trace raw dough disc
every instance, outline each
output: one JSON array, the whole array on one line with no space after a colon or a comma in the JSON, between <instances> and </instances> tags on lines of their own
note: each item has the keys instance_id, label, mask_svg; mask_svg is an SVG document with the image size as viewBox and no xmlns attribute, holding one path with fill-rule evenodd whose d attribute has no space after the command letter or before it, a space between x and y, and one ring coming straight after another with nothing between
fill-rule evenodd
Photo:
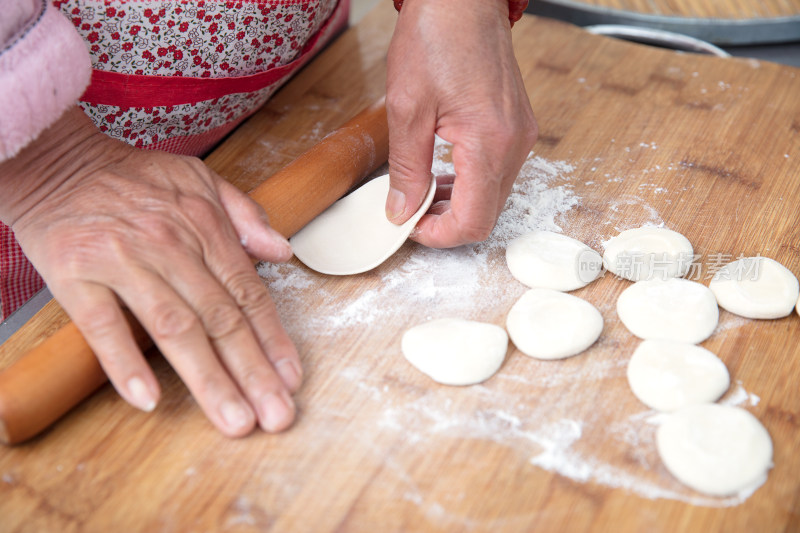
<instances>
[{"instance_id":1,"label":"raw dough disc","mask_svg":"<svg viewBox=\"0 0 800 533\"><path fill-rule=\"evenodd\" d=\"M658 452L667 469L681 482L696 490L710 495L723 496L735 494L743 490L757 486L765 479L767 472L772 465L772 440L763 425L749 412L740 408L716 404L700 404L687 407L668 416L658 429L656 437Z\"/></svg>"},{"instance_id":2,"label":"raw dough disc","mask_svg":"<svg viewBox=\"0 0 800 533\"><path fill-rule=\"evenodd\" d=\"M424 201L418 211L405 223L398 226L386 219L385 204L389 189L389 174L374 179L338 201L308 224L290 239L294 255L307 266L321 273L335 275L347 275L365 272L379 265L397 251L407 239L419 220L431 205L436 187L433 181Z\"/></svg>"},{"instance_id":3,"label":"raw dough disc","mask_svg":"<svg viewBox=\"0 0 800 533\"><path fill-rule=\"evenodd\" d=\"M730 312L744 317L758 319L773 319L788 316L797 303L800 287L797 279L792 272L776 261L765 257L752 257L736 260L726 265L717 271L709 285L720 306Z\"/></svg>"},{"instance_id":4,"label":"raw dough disc","mask_svg":"<svg viewBox=\"0 0 800 533\"><path fill-rule=\"evenodd\" d=\"M599 254L581 242L565 235L547 231L535 231L516 238L510 242L506 250L506 259L508 267L514 277L522 283L530 287L548 288L561 291L569 291L581 288L597 278L602 270L602 259Z\"/></svg>"},{"instance_id":5,"label":"raw dough disc","mask_svg":"<svg viewBox=\"0 0 800 533\"><path fill-rule=\"evenodd\" d=\"M404 333L401 342L401 350L406 359L416 368L438 382L447 385L468 385L484 381L496 373L504 360L508 347L508 337L504 329L496 325L454 318L445 318L427 322L411 328Z\"/></svg>"},{"instance_id":6,"label":"raw dough disc","mask_svg":"<svg viewBox=\"0 0 800 533\"><path fill-rule=\"evenodd\" d=\"M627 378L632 391L641 401L651 408L662 411L675 411L689 405L714 402L727 390L730 384L730 378L726 366L715 354L704 348L691 344L677 342L656 340L644 340L638 346L630 360L627 369Z\"/></svg>"},{"instance_id":7,"label":"raw dough disc","mask_svg":"<svg viewBox=\"0 0 800 533\"><path fill-rule=\"evenodd\" d=\"M684 279L672 278L666 281L657 279L636 282L621 293L617 301L617 315L630 332L643 339L670 340L696 344L708 338L713 332L718 322L719 312L716 300L712 292L705 285Z\"/></svg>"},{"instance_id":8,"label":"raw dough disc","mask_svg":"<svg viewBox=\"0 0 800 533\"><path fill-rule=\"evenodd\" d=\"M506 326L511 339L519 350L529 356L541 359L559 359L575 355L585 350L596 341L603 329L602 315L592 304L578 297L550 289L537 288L528 290L512 307L507 316Z\"/></svg>"},{"instance_id":9,"label":"raw dough disc","mask_svg":"<svg viewBox=\"0 0 800 533\"><path fill-rule=\"evenodd\" d=\"M694 258L692 245L686 237L681 234L666 228L654 227L641 227L623 231L606 243L603 258L605 268L620 277L633 281L656 279L664 280L675 277L681 277L687 273Z\"/></svg>"}]
</instances>

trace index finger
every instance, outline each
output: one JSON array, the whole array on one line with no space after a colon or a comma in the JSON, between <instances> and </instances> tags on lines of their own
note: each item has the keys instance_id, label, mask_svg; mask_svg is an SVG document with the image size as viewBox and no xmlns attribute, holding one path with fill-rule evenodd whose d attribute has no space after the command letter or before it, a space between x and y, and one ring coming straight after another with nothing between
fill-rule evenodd
<instances>
[{"instance_id":1,"label":"index finger","mask_svg":"<svg viewBox=\"0 0 800 533\"><path fill-rule=\"evenodd\" d=\"M412 239L424 245L436 248L447 248L485 240L491 233L513 182L513 177L509 180L507 176L502 175L501 170L487 160L486 153L493 154L490 150L476 148L472 149L462 144L455 144L452 153L456 174L450 197L449 208L440 214L427 214L419 221Z\"/></svg>"}]
</instances>

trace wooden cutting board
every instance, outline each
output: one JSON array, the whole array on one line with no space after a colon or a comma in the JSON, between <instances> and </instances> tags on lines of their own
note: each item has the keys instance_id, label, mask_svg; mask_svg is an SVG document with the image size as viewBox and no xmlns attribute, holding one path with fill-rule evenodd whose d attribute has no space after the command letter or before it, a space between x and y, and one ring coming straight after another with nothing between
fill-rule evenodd
<instances>
[{"instance_id":1,"label":"wooden cutting board","mask_svg":"<svg viewBox=\"0 0 800 533\"><path fill-rule=\"evenodd\" d=\"M598 7L626 11L644 15L680 17L706 19L712 22L716 19L746 21L750 19L767 19L796 16L800 15L800 3L788 0L761 0L739 1L729 0L725 1L715 0L700 1L674 0L574 0L579 4L584 4Z\"/></svg>"},{"instance_id":2,"label":"wooden cutting board","mask_svg":"<svg viewBox=\"0 0 800 533\"><path fill-rule=\"evenodd\" d=\"M665 30L691 36L722 46L733 46L784 43L793 43L800 40L800 0L539 0L530 3L527 12L548 16L583 26L602 24L619 24Z\"/></svg>"},{"instance_id":3,"label":"wooden cutting board","mask_svg":"<svg viewBox=\"0 0 800 533\"><path fill-rule=\"evenodd\" d=\"M562 361L535 361L511 348L499 373L481 386L441 387L416 371L400 356L399 341L404 329L432 317L451 313L501 324L510 305L525 290L505 271L500 244L508 235L495 236L485 245L440 252L409 244L376 271L348 278L321 277L298 264L263 269L288 331L297 342L308 378L297 398L300 418L288 434L229 440L216 433L163 359L152 359L165 393L155 413L145 414L128 407L108 385L40 437L20 447L0 449L0 531L456 531L792 531L800 529L800 346L800 316L757 322L721 312L720 328L703 345L718 354L731 372L732 387L722 401L746 408L761 420L774 440L774 467L766 483L748 497L707 498L682 486L663 468L654 449L652 414L628 391L625 367L637 343L615 316L614 302L627 283L608 275L576 293L601 309L606 325L600 340L584 354ZM693 274L703 282L716 265L741 254L770 256L800 275L800 70L762 62L675 53L594 36L560 22L526 17L514 27L515 48L542 132L533 157L525 167L504 232L526 224L557 227L597 249L617 231L646 223L662 224L685 234L693 243L702 268ZM379 96L384 90L385 56L396 14L383 2L366 19L343 35L207 159L210 165L242 189L250 189ZM51 305L0 349L0 365L5 367L62 320L58 306ZM436 161L445 168L448 150L440 148Z\"/></svg>"}]
</instances>

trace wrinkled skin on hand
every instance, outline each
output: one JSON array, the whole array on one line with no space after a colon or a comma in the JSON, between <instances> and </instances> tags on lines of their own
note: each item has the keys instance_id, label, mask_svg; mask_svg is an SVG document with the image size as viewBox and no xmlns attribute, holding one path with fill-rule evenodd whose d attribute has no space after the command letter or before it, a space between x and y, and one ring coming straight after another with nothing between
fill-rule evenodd
<instances>
[{"instance_id":1,"label":"wrinkled skin on hand","mask_svg":"<svg viewBox=\"0 0 800 533\"><path fill-rule=\"evenodd\" d=\"M456 178L445 181L432 209L421 220L412 239L430 247L451 247L486 239L494 227L520 169L537 137L538 130L513 52L507 0L406 0L400 13L388 56L387 109L390 132L390 168L391 188L386 206L387 217L397 224L406 221L418 208L430 183L434 133L452 143Z\"/></svg>"},{"instance_id":2,"label":"wrinkled skin on hand","mask_svg":"<svg viewBox=\"0 0 800 533\"><path fill-rule=\"evenodd\" d=\"M267 261L283 262L292 256L288 242L268 226L263 209L196 159L136 149L106 137L76 107L16 157L0 165L0 186L5 197L0 203L0 218L12 227L25 252L42 275L54 295L86 338L118 392L131 404L147 411L154 408L160 395L158 382L130 333L121 308L130 309L183 380L211 422L228 436L244 436L258 425L266 431L280 431L291 425L296 411L290 395L299 388L302 374L297 351L281 326L273 304L248 255Z\"/></svg>"},{"instance_id":3,"label":"wrinkled skin on hand","mask_svg":"<svg viewBox=\"0 0 800 533\"><path fill-rule=\"evenodd\" d=\"M273 304L249 257L274 262L287 261L292 253L287 241L268 227L263 210L196 159L131 148L100 133L79 109L75 107L13 159L0 163L0 219L13 228L25 252L91 346L116 389L130 403L146 411L154 408L161 393L156 379L134 340L121 310L130 309L183 380L211 422L229 437L249 434L257 424L266 431L282 431L293 422L296 410L290 395L299 388L302 377L297 351L281 326ZM429 185L434 132L452 143L456 177L442 178L434 207L421 220L414 238L427 246L449 247L485 239L493 228L517 174L537 136L536 124L512 51L506 0L460 0L457 13L449 0L405 0L389 53L387 87L392 191L387 200L387 216L397 224L406 221L420 205Z\"/></svg>"}]
</instances>

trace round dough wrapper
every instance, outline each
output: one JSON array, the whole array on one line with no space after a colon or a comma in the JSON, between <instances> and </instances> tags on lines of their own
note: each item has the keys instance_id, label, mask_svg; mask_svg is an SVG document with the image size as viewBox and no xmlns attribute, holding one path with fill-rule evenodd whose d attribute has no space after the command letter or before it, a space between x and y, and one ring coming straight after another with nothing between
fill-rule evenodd
<instances>
[{"instance_id":1,"label":"round dough wrapper","mask_svg":"<svg viewBox=\"0 0 800 533\"><path fill-rule=\"evenodd\" d=\"M716 272L709 286L721 307L732 313L748 318L761 319L773 319L788 316L796 305L800 294L800 286L797 279L792 272L775 260L764 257L751 257L737 260L726 265Z\"/></svg>"},{"instance_id":2,"label":"round dough wrapper","mask_svg":"<svg viewBox=\"0 0 800 533\"><path fill-rule=\"evenodd\" d=\"M691 344L670 341L644 340L638 346L630 360L627 369L627 378L632 391L643 403L654 409L667 412L674 411L690 405L713 402L722 396L729 387L730 383L729 373L725 365L715 354L704 348Z\"/></svg>"},{"instance_id":3,"label":"round dough wrapper","mask_svg":"<svg viewBox=\"0 0 800 533\"><path fill-rule=\"evenodd\" d=\"M416 368L438 382L447 385L468 385L482 382L495 374L502 364L508 349L508 337L502 326L456 318L442 318L415 326L405 332L401 341L401 349L405 358Z\"/></svg>"},{"instance_id":4,"label":"round dough wrapper","mask_svg":"<svg viewBox=\"0 0 800 533\"><path fill-rule=\"evenodd\" d=\"M726 496L757 486L765 479L767 472L772 465L772 440L763 425L749 412L740 408L716 404L700 404L687 407L669 415L657 430L656 439L658 452L667 469L681 482L694 489L709 495Z\"/></svg>"},{"instance_id":5,"label":"round dough wrapper","mask_svg":"<svg viewBox=\"0 0 800 533\"><path fill-rule=\"evenodd\" d=\"M374 179L338 201L295 234L290 240L295 256L307 266L323 274L338 275L349 275L365 272L381 264L399 249L411 233L419 220L432 203L436 187L434 180L421 207L408 221L401 225L395 225L386 218L385 204L389 189L389 174Z\"/></svg>"},{"instance_id":6,"label":"round dough wrapper","mask_svg":"<svg viewBox=\"0 0 800 533\"><path fill-rule=\"evenodd\" d=\"M511 339L519 350L529 356L540 359L560 359L575 355L585 350L597 340L603 329L602 315L592 304L576 296L549 289L536 288L528 290L512 307L507 316L506 326Z\"/></svg>"},{"instance_id":7,"label":"round dough wrapper","mask_svg":"<svg viewBox=\"0 0 800 533\"><path fill-rule=\"evenodd\" d=\"M654 280L636 282L621 293L617 301L617 315L631 333L642 339L669 340L694 344L702 342L712 334L718 323L719 311L715 297L707 287L699 283L683 279L673 278L666 281Z\"/></svg>"},{"instance_id":8,"label":"round dough wrapper","mask_svg":"<svg viewBox=\"0 0 800 533\"><path fill-rule=\"evenodd\" d=\"M609 240L606 244L603 256L603 263L606 269L620 277L633 281L656 279L664 280L675 277L681 277L687 273L694 259L693 248L689 240L681 234L667 228L653 227L641 227L624 231Z\"/></svg>"},{"instance_id":9,"label":"round dough wrapper","mask_svg":"<svg viewBox=\"0 0 800 533\"><path fill-rule=\"evenodd\" d=\"M546 231L535 231L516 238L510 242L506 250L506 259L508 267L514 277L522 283L533 288L547 288L562 291L569 291L581 288L597 278L602 271L602 259L599 254L580 241L562 234Z\"/></svg>"}]
</instances>

